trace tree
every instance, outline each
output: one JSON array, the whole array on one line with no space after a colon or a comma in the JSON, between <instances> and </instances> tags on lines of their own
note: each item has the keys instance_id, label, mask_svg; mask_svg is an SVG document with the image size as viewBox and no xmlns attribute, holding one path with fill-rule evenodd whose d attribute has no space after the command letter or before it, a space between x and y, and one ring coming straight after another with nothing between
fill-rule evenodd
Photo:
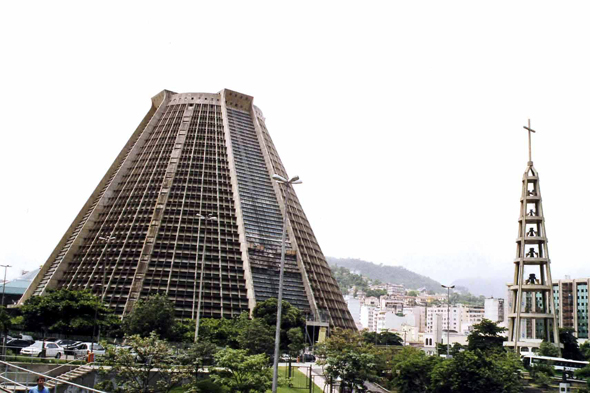
<instances>
[{"instance_id":1,"label":"tree","mask_svg":"<svg viewBox=\"0 0 590 393\"><path fill-rule=\"evenodd\" d=\"M148 298L147 300L139 299L130 314L123 320L123 330L128 335L138 335L142 337L149 337L153 331L161 338L166 339L175 340L180 338L177 323L175 317L175 311L174 304L164 295L157 294Z\"/></svg>"},{"instance_id":2,"label":"tree","mask_svg":"<svg viewBox=\"0 0 590 393\"><path fill-rule=\"evenodd\" d=\"M585 379L587 383L587 387L589 391L590 389L590 365L588 365L583 368L575 371L574 374L577 379Z\"/></svg>"},{"instance_id":3,"label":"tree","mask_svg":"<svg viewBox=\"0 0 590 393\"><path fill-rule=\"evenodd\" d=\"M379 334L379 345L403 345L403 340L401 337L398 333L390 332L383 332Z\"/></svg>"},{"instance_id":4,"label":"tree","mask_svg":"<svg viewBox=\"0 0 590 393\"><path fill-rule=\"evenodd\" d=\"M183 342L190 343L194 343L195 328L196 320L192 319L176 319L175 327L174 331L176 332L175 335L177 339Z\"/></svg>"},{"instance_id":5,"label":"tree","mask_svg":"<svg viewBox=\"0 0 590 393\"><path fill-rule=\"evenodd\" d=\"M23 327L27 330L36 332L52 333L87 335L92 335L94 331L94 323L96 314L96 322L103 332L118 326L118 319L112 312L110 308L88 290L78 291L62 289L48 291L44 296L34 296L28 299L21 308Z\"/></svg>"},{"instance_id":6,"label":"tree","mask_svg":"<svg viewBox=\"0 0 590 393\"><path fill-rule=\"evenodd\" d=\"M474 305L483 306L485 302L485 296L476 296L469 293L465 288L465 293L453 292L450 296L450 301L452 305L458 303Z\"/></svg>"},{"instance_id":7,"label":"tree","mask_svg":"<svg viewBox=\"0 0 590 393\"><path fill-rule=\"evenodd\" d=\"M408 292L408 296L417 297L419 294L419 292L415 290L412 290Z\"/></svg>"},{"instance_id":8,"label":"tree","mask_svg":"<svg viewBox=\"0 0 590 393\"><path fill-rule=\"evenodd\" d=\"M240 349L240 343L238 339L243 326L249 319L248 312L244 312L235 318L220 318L222 319L209 318L201 319L200 323L199 338L210 342L220 347L229 347L235 349Z\"/></svg>"},{"instance_id":9,"label":"tree","mask_svg":"<svg viewBox=\"0 0 590 393\"><path fill-rule=\"evenodd\" d=\"M288 301L282 300L281 329L288 330L295 327L305 328L305 319L298 308L294 307ZM277 305L278 303L276 298L270 298L263 302L257 303L252 313L254 319L263 319L268 326L276 326L277 310Z\"/></svg>"},{"instance_id":10,"label":"tree","mask_svg":"<svg viewBox=\"0 0 590 393\"><path fill-rule=\"evenodd\" d=\"M449 350L449 355L454 356L460 352L464 351L467 348L460 344L461 343L456 342L451 346ZM446 344L441 343L437 343L437 353L440 354L446 354L447 346Z\"/></svg>"},{"instance_id":11,"label":"tree","mask_svg":"<svg viewBox=\"0 0 590 393\"><path fill-rule=\"evenodd\" d=\"M11 317L6 310L4 306L0 307L0 332L5 336L7 335L9 330L12 326L13 322Z\"/></svg>"},{"instance_id":12,"label":"tree","mask_svg":"<svg viewBox=\"0 0 590 393\"><path fill-rule=\"evenodd\" d=\"M303 334L305 327L305 319L300 310L292 305L289 302L282 300L281 329L280 346L282 350L288 350L290 342L287 332L294 328L299 328ZM276 298L271 298L263 302L257 304L252 313L254 319L259 319L263 321L274 330L276 329L277 308L278 302Z\"/></svg>"},{"instance_id":13,"label":"tree","mask_svg":"<svg viewBox=\"0 0 590 393\"><path fill-rule=\"evenodd\" d=\"M239 328L239 331L237 339L240 349L243 349L247 351L248 355L264 354L270 357L273 355L274 349L275 331L262 320L258 319L251 320L245 319ZM293 328L295 329L301 331L297 328Z\"/></svg>"},{"instance_id":14,"label":"tree","mask_svg":"<svg viewBox=\"0 0 590 393\"><path fill-rule=\"evenodd\" d=\"M348 293L349 290L354 287L357 290L361 290L366 291L369 287L369 280L361 275L353 273L347 268L332 265L331 267L333 275L337 282L339 286L342 293Z\"/></svg>"},{"instance_id":15,"label":"tree","mask_svg":"<svg viewBox=\"0 0 590 393\"><path fill-rule=\"evenodd\" d=\"M383 289L368 289L365 291L367 297L375 297L379 298L381 296L387 295L387 291Z\"/></svg>"},{"instance_id":16,"label":"tree","mask_svg":"<svg viewBox=\"0 0 590 393\"><path fill-rule=\"evenodd\" d=\"M305 347L305 339L303 334L300 328L292 328L287 331L287 335L290 342L288 346L290 357L297 357Z\"/></svg>"},{"instance_id":17,"label":"tree","mask_svg":"<svg viewBox=\"0 0 590 393\"><path fill-rule=\"evenodd\" d=\"M560 343L563 344L562 355L563 358L575 360L584 360L584 356L580 350L579 345L577 339L574 335L575 330L572 328L559 328L559 335Z\"/></svg>"},{"instance_id":18,"label":"tree","mask_svg":"<svg viewBox=\"0 0 590 393\"><path fill-rule=\"evenodd\" d=\"M544 387L548 387L551 381L551 379L555 374L554 368L552 364L534 364L529 370L530 375L535 383L540 386Z\"/></svg>"},{"instance_id":19,"label":"tree","mask_svg":"<svg viewBox=\"0 0 590 393\"><path fill-rule=\"evenodd\" d=\"M212 372L212 379L219 385L226 387L230 392L251 393L264 393L271 388L272 382L272 370L268 367L269 361L265 354L252 355L248 355L246 350L226 348L221 350L214 355L217 367Z\"/></svg>"},{"instance_id":20,"label":"tree","mask_svg":"<svg viewBox=\"0 0 590 393\"><path fill-rule=\"evenodd\" d=\"M324 374L328 379L334 380L341 378L343 387L360 392L366 392L364 381L375 381L383 367L380 363L379 351L371 344L367 343L358 332L350 330L335 329L330 337L323 343L316 347L316 353L321 359L317 363L323 366Z\"/></svg>"},{"instance_id":21,"label":"tree","mask_svg":"<svg viewBox=\"0 0 590 393\"><path fill-rule=\"evenodd\" d=\"M459 353L454 357L436 364L431 373L431 384L430 388L433 393L468 393L477 392L500 393L515 393L523 391L518 370L522 367L519 357L511 352L504 353L491 351L487 353L479 350L474 351L466 351Z\"/></svg>"},{"instance_id":22,"label":"tree","mask_svg":"<svg viewBox=\"0 0 590 393\"><path fill-rule=\"evenodd\" d=\"M196 382L200 368L206 365L212 365L214 356L218 349L215 345L207 341L199 339L199 341L191 345L186 352L182 353L180 360L182 364L189 367L188 372L192 375L195 382Z\"/></svg>"},{"instance_id":23,"label":"tree","mask_svg":"<svg viewBox=\"0 0 590 393\"><path fill-rule=\"evenodd\" d=\"M473 325L473 329L468 338L468 349L473 351L478 349L485 352L494 351L503 351L503 342L507 339L499 334L507 330L506 328L500 327L495 323L485 318L478 324Z\"/></svg>"},{"instance_id":24,"label":"tree","mask_svg":"<svg viewBox=\"0 0 590 393\"><path fill-rule=\"evenodd\" d=\"M545 341L543 341L540 346L539 349L539 355L541 356L554 357L558 357L560 356L559 349L553 344L549 342Z\"/></svg>"},{"instance_id":25,"label":"tree","mask_svg":"<svg viewBox=\"0 0 590 393\"><path fill-rule=\"evenodd\" d=\"M586 340L580 347L580 350L584 358L584 360L590 360L590 340Z\"/></svg>"},{"instance_id":26,"label":"tree","mask_svg":"<svg viewBox=\"0 0 590 393\"><path fill-rule=\"evenodd\" d=\"M361 333L363 340L367 343L377 345L378 341L379 341L379 337L377 332L371 332L366 329L361 332Z\"/></svg>"},{"instance_id":27,"label":"tree","mask_svg":"<svg viewBox=\"0 0 590 393\"><path fill-rule=\"evenodd\" d=\"M100 383L98 387L109 392L118 393L167 393L182 381L183 375L178 368L174 366L174 360L170 355L169 347L165 341L159 339L156 332L152 332L148 337L144 338L138 335L127 337L130 349L109 346L105 355L103 364L112 368L100 370L102 375L114 376L114 383L109 379Z\"/></svg>"},{"instance_id":28,"label":"tree","mask_svg":"<svg viewBox=\"0 0 590 393\"><path fill-rule=\"evenodd\" d=\"M430 375L436 364L442 361L440 357L428 356L422 351L416 348L410 346L406 346L392 358L392 383L399 393L425 393L429 391L430 383Z\"/></svg>"},{"instance_id":29,"label":"tree","mask_svg":"<svg viewBox=\"0 0 590 393\"><path fill-rule=\"evenodd\" d=\"M370 343L376 345L403 345L403 340L399 334L391 332L383 332L379 333L366 331L362 331L362 336L365 342Z\"/></svg>"}]
</instances>

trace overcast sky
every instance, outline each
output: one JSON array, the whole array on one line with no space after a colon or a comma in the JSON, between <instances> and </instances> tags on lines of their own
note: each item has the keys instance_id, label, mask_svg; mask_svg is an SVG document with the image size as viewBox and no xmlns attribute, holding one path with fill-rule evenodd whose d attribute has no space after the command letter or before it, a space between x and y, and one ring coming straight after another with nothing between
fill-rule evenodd
<instances>
[{"instance_id":1,"label":"overcast sky","mask_svg":"<svg viewBox=\"0 0 590 393\"><path fill-rule=\"evenodd\" d=\"M417 1L411 2L122 2L14 2L0 5L2 116L0 163L4 172L1 191L0 263L13 265L8 277L43 264L151 105L150 98L164 89L180 92L217 92L224 87L254 96L288 171L305 181L296 190L326 256L355 257L384 264L400 265L446 283L459 278L493 276L512 280L522 175L527 164L527 136L522 127L530 117L534 128L533 161L540 174L553 276L590 277L588 184L585 178L590 125L590 28L588 3L524 1L466 2Z\"/></svg>"}]
</instances>

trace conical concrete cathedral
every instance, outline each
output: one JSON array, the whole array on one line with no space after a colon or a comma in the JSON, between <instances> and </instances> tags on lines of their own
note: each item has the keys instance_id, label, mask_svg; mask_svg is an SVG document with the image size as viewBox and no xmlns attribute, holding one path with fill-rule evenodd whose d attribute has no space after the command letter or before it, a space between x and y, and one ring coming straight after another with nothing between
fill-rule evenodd
<instances>
[{"instance_id":1,"label":"conical concrete cathedral","mask_svg":"<svg viewBox=\"0 0 590 393\"><path fill-rule=\"evenodd\" d=\"M164 292L175 304L178 318L195 318L198 293L202 295L201 317L231 317L252 309L258 302L277 296L283 216L287 215L288 238L284 282L284 299L301 309L308 318L308 323L355 329L355 324L300 204L291 187L280 186L270 178L274 174L287 175L265 125L263 114L253 103L252 97L228 90L215 94L161 92L152 99L152 107L61 240L22 299L44 294L50 288L90 289L99 294L119 314L129 313L138 299ZM285 206L285 190L290 193L289 205Z\"/></svg>"},{"instance_id":2,"label":"conical concrete cathedral","mask_svg":"<svg viewBox=\"0 0 590 393\"><path fill-rule=\"evenodd\" d=\"M524 128L529 131L529 158L522 182L522 191L516 254L514 280L509 288L512 295L511 310L509 314L509 336L505 346L514 347L517 351L522 347L538 348L543 339L555 343L559 348L559 341L558 328L554 304L550 263L542 202L539 175L533 165L530 146L532 129L528 126Z\"/></svg>"}]
</instances>

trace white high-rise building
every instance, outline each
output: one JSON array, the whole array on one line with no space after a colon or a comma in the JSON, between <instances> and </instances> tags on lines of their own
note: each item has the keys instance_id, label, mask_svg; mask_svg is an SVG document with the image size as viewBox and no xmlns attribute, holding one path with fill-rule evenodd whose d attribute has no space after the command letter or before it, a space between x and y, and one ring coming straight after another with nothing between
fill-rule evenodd
<instances>
[{"instance_id":1,"label":"white high-rise building","mask_svg":"<svg viewBox=\"0 0 590 393\"><path fill-rule=\"evenodd\" d=\"M351 296L348 295L344 298L347 303L348 309L352 316L356 325L360 323L361 315L361 303L360 299L355 298Z\"/></svg>"},{"instance_id":2,"label":"white high-rise building","mask_svg":"<svg viewBox=\"0 0 590 393\"><path fill-rule=\"evenodd\" d=\"M504 303L504 299L498 298L489 298L485 299L484 308L484 318L496 323L501 323L505 322Z\"/></svg>"},{"instance_id":3,"label":"white high-rise building","mask_svg":"<svg viewBox=\"0 0 590 393\"><path fill-rule=\"evenodd\" d=\"M445 330L449 329L456 332L467 332L470 328L473 325L481 322L484 316L484 310L482 307L470 306L460 304L453 306L448 310L446 306L432 307L427 309L427 313L426 328L427 332L432 332L434 319L434 315L440 315L442 322L442 329Z\"/></svg>"},{"instance_id":4,"label":"white high-rise building","mask_svg":"<svg viewBox=\"0 0 590 393\"><path fill-rule=\"evenodd\" d=\"M376 320L375 315L379 310L379 308L374 306L368 305L362 305L360 311L360 322L363 328L372 331L376 331Z\"/></svg>"}]
</instances>

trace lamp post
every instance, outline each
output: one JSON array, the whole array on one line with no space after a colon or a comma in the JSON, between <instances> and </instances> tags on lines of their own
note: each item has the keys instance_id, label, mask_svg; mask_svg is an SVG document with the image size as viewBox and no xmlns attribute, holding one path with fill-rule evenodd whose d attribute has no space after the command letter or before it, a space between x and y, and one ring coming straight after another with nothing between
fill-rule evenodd
<instances>
[{"instance_id":1,"label":"lamp post","mask_svg":"<svg viewBox=\"0 0 590 393\"><path fill-rule=\"evenodd\" d=\"M201 220L205 220L204 227L204 239L202 256L201 261L201 265L199 283L199 289L198 296L196 321L194 342L196 343L198 339L200 320L200 315L202 295L203 280L204 272L205 259L207 236L207 230L208 228L207 221L215 222L219 219L211 214L208 214L206 217L201 214L195 215Z\"/></svg>"},{"instance_id":2,"label":"lamp post","mask_svg":"<svg viewBox=\"0 0 590 393\"><path fill-rule=\"evenodd\" d=\"M6 277L7 272L7 268L12 267L11 265L0 265L0 267L4 267L4 279L2 297L2 306L4 306L5 296Z\"/></svg>"},{"instance_id":3,"label":"lamp post","mask_svg":"<svg viewBox=\"0 0 590 393\"><path fill-rule=\"evenodd\" d=\"M102 266L102 282L100 302L104 299L105 291L106 268L106 264L107 258L103 257ZM94 341L97 323L97 319L98 313L99 302L97 302L95 307L95 311L93 333L93 339L91 345L91 352L93 352L94 346ZM100 236L99 239L105 242L105 246L103 251L103 255L106 251L108 247L109 242L117 238L113 236L108 236L104 237ZM100 341L100 324L98 327L98 336L97 341Z\"/></svg>"},{"instance_id":4,"label":"lamp post","mask_svg":"<svg viewBox=\"0 0 590 393\"><path fill-rule=\"evenodd\" d=\"M442 287L447 289L448 293L447 310L447 340L446 353L447 351L446 358L449 359L450 357L450 290L455 287L454 285L450 286L441 285Z\"/></svg>"},{"instance_id":5,"label":"lamp post","mask_svg":"<svg viewBox=\"0 0 590 393\"><path fill-rule=\"evenodd\" d=\"M4 273L3 289L2 296L2 306L4 306L5 294L6 278L7 272L7 268L12 267L11 265L0 265L0 267L4 267L5 270ZM2 350L3 360L6 360L6 336L3 331L2 333L2 341L3 345Z\"/></svg>"},{"instance_id":6,"label":"lamp post","mask_svg":"<svg viewBox=\"0 0 590 393\"><path fill-rule=\"evenodd\" d=\"M300 184L299 176L295 176L288 180L277 174L275 174L271 177L280 185L286 185L285 192L285 211L283 221L282 243L281 250L280 272L279 279L279 286L277 303L277 316L275 340L275 347L273 365L273 372L272 393L276 393L278 385L278 363L280 347L281 318L282 316L282 301L283 281L286 246L286 237L288 213L289 190L288 186L294 184Z\"/></svg>"}]
</instances>

